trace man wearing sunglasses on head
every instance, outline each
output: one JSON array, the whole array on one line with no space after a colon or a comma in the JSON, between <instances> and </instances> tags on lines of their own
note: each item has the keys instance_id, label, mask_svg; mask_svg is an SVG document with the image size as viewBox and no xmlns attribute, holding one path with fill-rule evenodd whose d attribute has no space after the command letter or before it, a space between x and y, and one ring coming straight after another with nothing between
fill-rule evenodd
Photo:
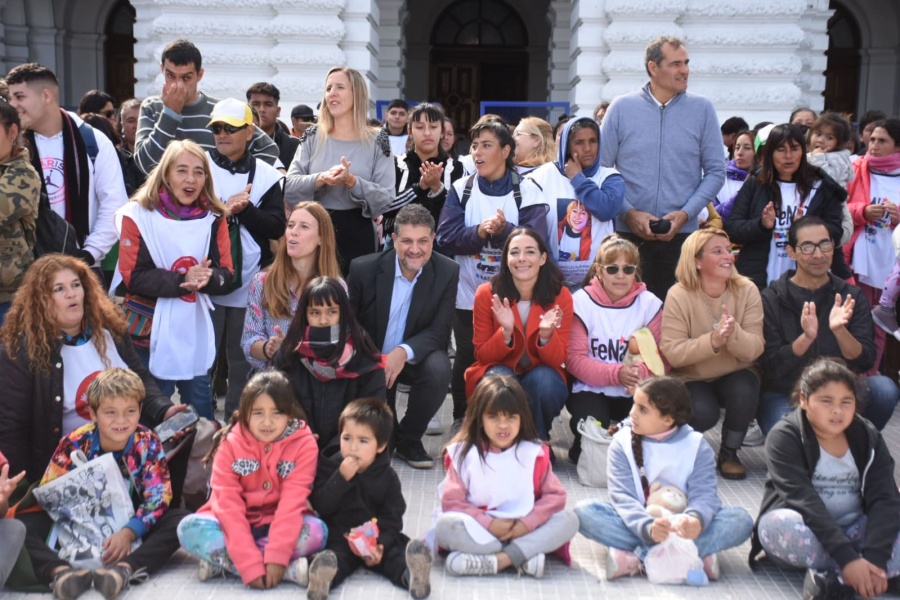
<instances>
[{"instance_id":1,"label":"man wearing sunglasses on head","mask_svg":"<svg viewBox=\"0 0 900 600\"><path fill-rule=\"evenodd\" d=\"M762 390L758 411L758 423L766 434L781 417L791 411L789 397L796 381L805 367L821 355L841 358L854 372L863 374L872 369L875 359L874 326L868 301L860 289L829 273L835 246L824 221L814 216L806 216L794 221L789 230L787 251L790 258L796 262L796 270L789 270L762 292L764 319L765 350L759 360L763 371ZM866 393L861 414L881 430L891 418L898 399L897 387L890 378L882 375L864 376Z\"/></svg>"},{"instance_id":2,"label":"man wearing sunglasses on head","mask_svg":"<svg viewBox=\"0 0 900 600\"><path fill-rule=\"evenodd\" d=\"M208 125L217 147L207 152L215 192L230 210L229 229L232 233L232 256L235 267L236 286L229 294L216 296L213 300L215 307L212 316L217 348L221 348L223 332L226 338L225 350L228 368L228 384L225 405L225 414L230 415L238 408L239 398L251 368L247 362L239 343L242 335L250 282L260 269L269 265L274 258L270 248L270 241L280 238L285 232L286 217L283 199L283 177L281 172L261 159L251 155L248 150L255 132L250 106L240 100L229 98L217 103L213 108Z\"/></svg>"},{"instance_id":3,"label":"man wearing sunglasses on head","mask_svg":"<svg viewBox=\"0 0 900 600\"><path fill-rule=\"evenodd\" d=\"M200 50L189 40L179 39L168 44L162 53L161 68L164 79L162 95L147 97L141 105L134 155L138 167L147 175L160 160L169 142L174 139L190 139L208 151L215 147L213 136L207 127L213 107L219 101L199 91L198 86L204 75ZM251 155L279 168L285 168L279 159L279 150L272 139L255 125L248 151Z\"/></svg>"}]
</instances>

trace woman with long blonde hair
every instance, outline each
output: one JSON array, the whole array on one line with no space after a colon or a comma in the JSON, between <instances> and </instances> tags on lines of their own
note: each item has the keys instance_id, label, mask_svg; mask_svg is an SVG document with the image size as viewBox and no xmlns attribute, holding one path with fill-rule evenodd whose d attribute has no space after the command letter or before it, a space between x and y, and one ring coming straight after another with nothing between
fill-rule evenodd
<instances>
[{"instance_id":1,"label":"woman with long blonde hair","mask_svg":"<svg viewBox=\"0 0 900 600\"><path fill-rule=\"evenodd\" d=\"M522 175L528 174L536 168L553 161L556 156L556 146L551 125L544 120L536 117L525 117L519 121L514 130L513 135L516 145L514 159L517 171Z\"/></svg>"},{"instance_id":2,"label":"woman with long blonde hair","mask_svg":"<svg viewBox=\"0 0 900 600\"><path fill-rule=\"evenodd\" d=\"M249 288L248 306L241 345L249 363L256 369L261 369L272 363L271 359L279 349L295 312L302 292L308 282L317 277L324 276L341 279L341 273L337 258L335 231L328 213L318 202L307 201L296 204L288 219L285 236L279 243L273 263L254 277Z\"/></svg>"},{"instance_id":3,"label":"woman with long blonde hair","mask_svg":"<svg viewBox=\"0 0 900 600\"><path fill-rule=\"evenodd\" d=\"M300 201L312 199L322 204L330 213L337 235L337 244L342 270L346 273L353 258L377 251L376 234L372 220L380 216L394 200L395 178L394 163L386 130L369 128L366 121L369 99L365 81L358 71L345 67L334 67L327 73L318 124L308 127L288 171L285 183L285 202L292 207Z\"/></svg>"},{"instance_id":4,"label":"woman with long blonde hair","mask_svg":"<svg viewBox=\"0 0 900 600\"><path fill-rule=\"evenodd\" d=\"M178 386L182 403L194 406L200 416L214 419L208 371L215 357L214 333L210 312L212 305L208 295L228 294L234 274L227 220L228 210L215 193L206 154L199 145L189 140L173 140L167 147L160 162L129 203L116 212L116 225L120 235L120 253L118 269L125 287L125 306L129 332L138 351L162 391L170 396Z\"/></svg>"},{"instance_id":5,"label":"woman with long blonde hair","mask_svg":"<svg viewBox=\"0 0 900 600\"><path fill-rule=\"evenodd\" d=\"M692 415L689 422L696 431L704 432L718 423L721 405L726 409L717 464L720 474L727 479L744 479L747 473L737 456L751 421L755 417L760 387L760 373L755 363L764 348L762 300L759 291L751 280L737 272L728 235L722 230L708 228L693 232L684 242L676 269L676 284L670 288L664 304L660 348L672 367L672 374L685 382L691 395Z\"/></svg>"}]
</instances>

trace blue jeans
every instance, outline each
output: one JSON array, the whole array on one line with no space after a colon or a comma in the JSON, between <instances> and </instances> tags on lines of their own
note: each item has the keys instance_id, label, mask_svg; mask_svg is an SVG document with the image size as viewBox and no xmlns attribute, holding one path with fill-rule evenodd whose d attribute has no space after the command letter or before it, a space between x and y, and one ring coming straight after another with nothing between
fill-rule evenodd
<instances>
[{"instance_id":1,"label":"blue jeans","mask_svg":"<svg viewBox=\"0 0 900 600\"><path fill-rule=\"evenodd\" d=\"M890 378L882 375L875 375L863 378L867 387L867 393L860 415L872 422L880 432L890 420L898 401L898 388ZM782 417L792 411L789 395L778 392L765 392L761 393L757 416L758 422L763 432L767 434Z\"/></svg>"},{"instance_id":2,"label":"blue jeans","mask_svg":"<svg viewBox=\"0 0 900 600\"><path fill-rule=\"evenodd\" d=\"M211 420L215 419L212 402L212 393L209 376L205 374L189 380L167 380L153 377L162 393L171 398L177 386L180 398L180 403L193 406L197 412L199 416ZM142 362L149 371L149 360L150 356L149 349L135 346L135 350Z\"/></svg>"},{"instance_id":3,"label":"blue jeans","mask_svg":"<svg viewBox=\"0 0 900 600\"><path fill-rule=\"evenodd\" d=\"M486 375L507 375L518 378L528 398L529 404L537 431L543 441L549 439L549 431L555 418L559 415L568 397L569 390L567 384L555 369L544 365L538 365L526 373L518 376L511 368L501 365L496 365L487 370Z\"/></svg>"},{"instance_id":4,"label":"blue jeans","mask_svg":"<svg viewBox=\"0 0 900 600\"><path fill-rule=\"evenodd\" d=\"M643 561L651 546L635 535L627 526L610 503L593 500L579 502L574 509L580 521L579 531L586 537L609 547L633 552ZM701 558L739 545L748 540L752 531L753 521L747 511L737 506L719 510L694 541Z\"/></svg>"}]
</instances>

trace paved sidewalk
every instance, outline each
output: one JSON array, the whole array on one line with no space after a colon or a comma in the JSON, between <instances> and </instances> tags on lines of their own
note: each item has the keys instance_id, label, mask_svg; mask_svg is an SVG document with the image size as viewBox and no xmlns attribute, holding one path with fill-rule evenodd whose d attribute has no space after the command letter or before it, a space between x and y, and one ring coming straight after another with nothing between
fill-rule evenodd
<instances>
[{"instance_id":1,"label":"paved sidewalk","mask_svg":"<svg viewBox=\"0 0 900 600\"><path fill-rule=\"evenodd\" d=\"M578 534L572 544L573 566L567 567L556 558L548 558L544 577L541 581L507 572L495 577L457 578L445 576L442 558L437 558L432 574L432 598L446 600L514 599L519 600L559 600L604 598L630 600L671 599L714 600L779 598L800 599L803 574L766 567L751 573L747 561L749 543L720 554L721 579L705 587L653 586L643 576L605 582L605 550ZM265 592L245 589L237 578L217 579L201 583L196 578L196 560L180 550L162 572L155 575L146 583L135 587L119 596L131 600L236 600L246 598L263 598L271 600L305 597L305 590L287 582ZM394 465L401 478L408 505L404 532L413 537L424 533L430 525L432 512L437 503L436 488L442 477L442 469L416 470L395 458ZM729 482L719 478L719 493L725 505L743 506L755 517L760 502L764 473L763 451L760 447L742 450L740 455L750 474L744 482ZM402 600L410 595L379 576L362 569L331 593L330 598L348 600ZM580 499L606 498L606 490L585 487L579 484L575 469L565 458L571 439L567 425L557 418L554 429L557 474L569 492L568 505L573 507ZM895 415L883 433L894 456L900 456L900 416ZM435 457L449 438L446 432L443 436L425 437L426 449ZM448 433L451 420L451 403L449 396L441 411L441 419ZM50 597L32 594L0 593L1 599L22 600ZM718 431L706 433L708 441L718 449ZM93 589L81 597L87 600L98 600L103 597Z\"/></svg>"}]
</instances>

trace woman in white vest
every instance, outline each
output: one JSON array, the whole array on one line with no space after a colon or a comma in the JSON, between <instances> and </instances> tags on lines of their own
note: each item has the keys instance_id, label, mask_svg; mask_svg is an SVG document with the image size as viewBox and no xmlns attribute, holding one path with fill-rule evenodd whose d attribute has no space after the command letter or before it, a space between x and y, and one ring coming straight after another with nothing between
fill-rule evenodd
<instances>
[{"instance_id":1,"label":"woman in white vest","mask_svg":"<svg viewBox=\"0 0 900 600\"><path fill-rule=\"evenodd\" d=\"M106 295L99 281L82 260L59 254L49 254L35 261L26 273L0 334L0 388L4 393L0 405L0 450L8 458L11 474L25 471L28 482L39 482L60 440L73 430L91 421L86 398L87 387L100 372L110 367L129 368L140 376L147 392L141 406L141 422L151 428L185 408L176 406L162 393L134 350L122 312ZM189 448L170 463L174 493L180 498Z\"/></svg>"},{"instance_id":2,"label":"woman in white vest","mask_svg":"<svg viewBox=\"0 0 900 600\"><path fill-rule=\"evenodd\" d=\"M892 233L900 219L900 119L886 119L876 122L870 138L868 152L854 161L855 177L848 186L848 203L854 225L853 239L844 248L847 260L856 276L857 283L875 309L872 314L880 328L875 337L878 354L875 364L879 366L885 342L884 330L892 334L897 330L895 306L900 285L900 274L892 242Z\"/></svg>"},{"instance_id":3,"label":"woman in white vest","mask_svg":"<svg viewBox=\"0 0 900 600\"><path fill-rule=\"evenodd\" d=\"M727 479L745 479L746 472L737 455L757 408L760 385L760 374L756 361L764 350L763 309L759 291L750 279L738 274L728 235L719 229L708 228L693 232L684 242L675 275L677 283L670 288L664 305L660 348L672 368L672 374L685 382L691 395L692 409L691 426L700 433L713 428L719 420L721 406L725 409L718 463L719 472Z\"/></svg>"},{"instance_id":4,"label":"woman in white vest","mask_svg":"<svg viewBox=\"0 0 900 600\"><path fill-rule=\"evenodd\" d=\"M658 347L661 333L662 301L646 289L646 285L639 281L640 258L638 248L631 242L613 233L604 239L581 289L573 294L574 315L565 368L574 379L572 393L565 404L570 414L570 427L575 437L569 452L570 461L577 464L581 451L581 436L576 429L580 419L592 417L601 422L604 428L610 427L612 420L621 421L628 415L632 405L631 397L636 384L652 374L646 363L623 364L631 336L639 329L648 328Z\"/></svg>"},{"instance_id":5,"label":"woman in white vest","mask_svg":"<svg viewBox=\"0 0 900 600\"><path fill-rule=\"evenodd\" d=\"M602 240L615 229L613 221L623 204L625 192L624 178L614 169L600 166L600 136L598 124L591 118L576 118L565 123L561 132L557 160L535 169L529 176L539 185L550 208L548 219L552 233L549 240L552 258L558 265L570 287L578 285L588 272Z\"/></svg>"},{"instance_id":6,"label":"woman in white vest","mask_svg":"<svg viewBox=\"0 0 900 600\"><path fill-rule=\"evenodd\" d=\"M116 226L120 233L120 253L118 269L125 287L125 307L133 342L163 392L171 396L177 386L182 403L194 406L200 416L214 419L208 371L215 357L214 333L210 311L212 304L208 294L228 294L234 274L227 220L228 210L215 194L206 155L200 146L189 140L170 141L160 162L129 203L116 213Z\"/></svg>"},{"instance_id":7,"label":"woman in white vest","mask_svg":"<svg viewBox=\"0 0 900 600\"><path fill-rule=\"evenodd\" d=\"M520 179L513 162L515 143L506 124L500 119L484 119L471 128L469 136L472 141L471 154L477 172L455 182L447 197L438 226L438 243L444 252L455 257L460 266L460 274L456 305L456 318L453 329L457 347L451 384L454 407L454 427L459 428L466 409L465 370L474 362L473 333L473 311L475 291L481 284L489 282L500 269L502 247L511 232L518 226L530 227L547 241L550 235L547 218L549 208L534 181Z\"/></svg>"},{"instance_id":8,"label":"woman in white vest","mask_svg":"<svg viewBox=\"0 0 900 600\"><path fill-rule=\"evenodd\" d=\"M221 339L225 337L224 356L219 357L219 365L227 364L227 391L225 401L225 415L229 416L238 408L240 396L251 370L240 344L248 301L248 292L253 276L273 261L270 242L284 236L286 219L283 195L283 176L276 168L249 153L248 146L254 134L252 113L249 105L233 97L217 102L212 111L209 124L217 147L207 152L215 193L228 207L235 277L231 292L213 299L215 309L212 314L217 349L222 348Z\"/></svg>"}]
</instances>

